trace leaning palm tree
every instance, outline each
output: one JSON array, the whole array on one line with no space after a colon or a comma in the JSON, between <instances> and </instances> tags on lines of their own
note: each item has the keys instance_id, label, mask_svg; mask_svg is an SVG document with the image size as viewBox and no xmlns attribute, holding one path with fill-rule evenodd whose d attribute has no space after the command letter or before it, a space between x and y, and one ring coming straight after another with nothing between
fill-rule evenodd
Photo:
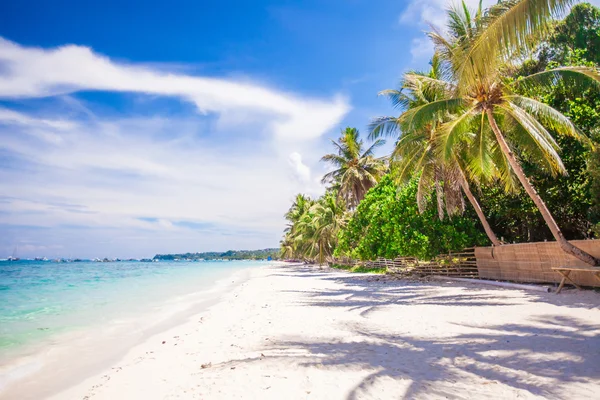
<instances>
[{"instance_id":1,"label":"leaning palm tree","mask_svg":"<svg viewBox=\"0 0 600 400\"><path fill-rule=\"evenodd\" d=\"M551 69L512 81L507 71L522 60L524 54L535 46L536 42L548 35L553 19L567 10L573 0L504 0L471 19L463 14L470 13L467 8L452 10L459 20L450 19L447 36L436 31L429 34L443 60L444 69L451 77L449 86L447 81L428 79L428 84L447 88L450 96L406 111L400 118L403 131L419 129L439 119L440 115L452 115L451 121L446 122L437 130L436 139L442 157L449 159L453 157L455 147L480 148L493 140L502 152L512 171L538 208L556 240L564 251L592 265L600 265L600 260L581 250L566 240L547 207L523 171L517 154L530 160L551 174L562 174L566 172L558 152L559 146L547 129L584 140L581 134L568 118L553 108L527 95L527 89L537 87L548 88L562 82L574 91L596 85L600 88L600 75L596 69L585 67L563 67ZM494 136L473 135L469 128L476 119L489 127ZM461 23L469 19L471 24Z\"/></svg>"},{"instance_id":2,"label":"leaning palm tree","mask_svg":"<svg viewBox=\"0 0 600 400\"><path fill-rule=\"evenodd\" d=\"M359 138L359 131L355 128L348 127L343 131L339 142L331 140L337 151L337 154L327 154L320 160L332 164L336 169L326 174L322 179L322 183L333 184L334 189L338 191L339 197L343 199L349 209L354 209L363 198L366 193L371 187L375 186L381 177L385 173L386 167L384 159L374 157L374 150L384 144L384 140L378 139L367 149L363 151L364 143Z\"/></svg>"},{"instance_id":3,"label":"leaning palm tree","mask_svg":"<svg viewBox=\"0 0 600 400\"><path fill-rule=\"evenodd\" d=\"M399 184L407 183L415 174L419 174L418 182L417 201L420 212L424 211L431 190L435 188L439 218L443 219L444 209L450 216L465 210L461 189L473 207L488 237L494 246L502 244L492 230L479 204L471 191L464 170L464 164L456 152L452 159L444 160L439 157L436 146L435 135L436 131L444 121L448 119L446 115L437 115L438 119L419 129L407 130L400 134L400 119L396 117L380 117L375 119L370 126L370 137L378 137L383 134L392 135L400 135L390 160L392 175ZM382 91L380 95L386 95L397 108L410 109L448 97L447 88L437 84L430 85L428 80L432 79L436 82L442 82L444 78L439 56L435 54L431 61L431 70L425 73L412 71L405 74L399 89ZM495 150L487 147L480 157L492 157L489 152ZM500 171L491 163L486 172L490 175L493 171ZM501 173L493 176L503 176Z\"/></svg>"}]
</instances>

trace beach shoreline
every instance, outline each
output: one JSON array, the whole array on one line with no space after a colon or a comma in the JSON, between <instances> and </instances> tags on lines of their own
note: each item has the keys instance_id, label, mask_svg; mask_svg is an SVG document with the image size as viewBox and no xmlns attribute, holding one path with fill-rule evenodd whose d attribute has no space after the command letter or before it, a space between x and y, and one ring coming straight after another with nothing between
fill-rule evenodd
<instances>
[{"instance_id":1,"label":"beach shoreline","mask_svg":"<svg viewBox=\"0 0 600 400\"><path fill-rule=\"evenodd\" d=\"M14 357L5 359L0 368L0 399L8 398L31 399L46 398L74 385L117 362L131 350L153 336L184 323L191 317L217 303L223 294L250 278L250 268L233 271L216 280L213 284L192 293L188 293L165 299L161 304L157 314L155 309L140 316L131 316L114 321L106 328L101 329L97 326L86 327L52 337L39 344L20 349Z\"/></svg>"},{"instance_id":2,"label":"beach shoreline","mask_svg":"<svg viewBox=\"0 0 600 400\"><path fill-rule=\"evenodd\" d=\"M263 266L248 271L248 279L231 287L213 304L183 322L150 337L130 349L123 357L50 397L54 399L161 399L190 398L207 399L256 398L267 399L458 398L503 398L592 398L600 389L600 308L600 292L568 290L561 295L447 282L417 282L389 280L384 276L325 270L309 266ZM21 399L33 398L33 387L28 385L13 393Z\"/></svg>"}]
</instances>

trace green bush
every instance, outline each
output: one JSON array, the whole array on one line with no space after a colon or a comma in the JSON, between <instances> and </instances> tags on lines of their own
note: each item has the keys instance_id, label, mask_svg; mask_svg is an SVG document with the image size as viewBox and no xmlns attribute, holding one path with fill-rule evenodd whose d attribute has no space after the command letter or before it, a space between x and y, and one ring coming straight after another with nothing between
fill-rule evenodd
<instances>
[{"instance_id":1,"label":"green bush","mask_svg":"<svg viewBox=\"0 0 600 400\"><path fill-rule=\"evenodd\" d=\"M476 218L468 215L454 217L440 221L432 200L423 215L419 213L416 202L417 184L416 179L410 182L398 191L390 176L385 176L379 184L370 190L360 204L347 225L339 234L339 243L335 256L344 256L364 260L370 260L380 257L391 259L400 256L412 256L428 260L439 254L458 250L475 245L487 245L487 238L478 227Z\"/></svg>"}]
</instances>

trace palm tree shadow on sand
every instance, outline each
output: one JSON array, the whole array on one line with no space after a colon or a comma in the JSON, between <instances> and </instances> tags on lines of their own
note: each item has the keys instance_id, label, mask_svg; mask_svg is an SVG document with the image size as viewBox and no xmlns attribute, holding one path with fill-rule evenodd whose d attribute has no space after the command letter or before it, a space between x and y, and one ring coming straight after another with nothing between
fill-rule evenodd
<instances>
[{"instance_id":1,"label":"palm tree shadow on sand","mask_svg":"<svg viewBox=\"0 0 600 400\"><path fill-rule=\"evenodd\" d=\"M538 315L527 323L474 325L453 323L462 327L463 333L450 334L441 331L434 337L414 337L405 333L390 334L388 329L380 329L370 320L371 314L389 307L424 306L493 306L510 313L511 307L519 304L543 302L576 306L571 298L542 293L533 294L465 285L415 282L386 282L384 278L339 273L319 274L318 279L335 281L339 286L335 289L303 291L299 306L341 308L362 318L339 322L339 328L353 340L306 340L301 337L285 337L275 338L261 349L267 359L281 359L301 367L315 367L322 370L372 371L356 383L348 395L348 399L388 397L395 398L457 398L457 392L451 386L462 381L469 381L467 398L489 397L489 385L503 385L504 393L514 396L517 390L547 398L571 398L565 384L588 384L596 380L600 385L600 324L592 324L576 317L551 315ZM382 392L382 383L393 379L406 388L403 394ZM227 361L223 366L259 362L260 358ZM446 290L448 286L461 286L461 292L450 296ZM598 307L583 302L578 298L578 307ZM493 295L496 290L502 292L502 296ZM292 275L299 271L289 271Z\"/></svg>"},{"instance_id":2,"label":"palm tree shadow on sand","mask_svg":"<svg viewBox=\"0 0 600 400\"><path fill-rule=\"evenodd\" d=\"M549 398L569 398L568 394L561 385L567 382L583 382L600 378L600 338L597 334L600 326L587 324L570 317L543 317L538 320L536 326L520 324L491 326L483 329L479 328L481 332L436 339L424 339L394 335L387 335L368 330L367 326L354 328L354 332L364 339L358 347L357 343L292 341L280 343L280 349L302 349L319 358L314 361L303 362L304 366L332 366L353 369L373 369L377 370L360 381L348 395L348 399L367 397L380 379L411 380L403 398L417 398L425 394L443 397L451 394L443 390L468 376L481 379L481 385L502 383L516 389L524 390L532 394ZM467 397L476 398L478 390L478 384Z\"/></svg>"},{"instance_id":3,"label":"palm tree shadow on sand","mask_svg":"<svg viewBox=\"0 0 600 400\"><path fill-rule=\"evenodd\" d=\"M347 399L376 398L382 394L389 398L400 398L413 399L426 397L447 398L456 398L457 394L452 389L453 384L465 379L474 382L465 398L476 398L487 395L485 385L502 384L510 388L523 390L533 395L548 398L569 398L568 388L563 387L565 383L585 383L600 378L600 325L591 325L571 317L544 316L530 324L519 324L476 327L479 332L448 337L430 339L384 334L371 329L367 323L346 327L361 339L350 342L335 341L275 340L276 345L270 345L264 348L265 357L269 359L284 359L303 367L314 367L324 370L331 368L353 371L369 370L373 371L358 382L348 394ZM403 394L384 392L378 388L379 381L390 380L406 382L406 389ZM249 358L240 360L231 360L219 366L224 367L246 363L261 362L262 358ZM595 395L590 391L590 399Z\"/></svg>"}]
</instances>

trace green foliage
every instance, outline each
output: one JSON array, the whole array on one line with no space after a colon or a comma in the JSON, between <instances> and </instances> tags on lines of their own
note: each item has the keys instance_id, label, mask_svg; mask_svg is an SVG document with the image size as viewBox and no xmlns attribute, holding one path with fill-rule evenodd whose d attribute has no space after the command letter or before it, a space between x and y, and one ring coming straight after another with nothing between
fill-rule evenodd
<instances>
[{"instance_id":1,"label":"green foliage","mask_svg":"<svg viewBox=\"0 0 600 400\"><path fill-rule=\"evenodd\" d=\"M364 260L374 259L378 257L393 258L400 256L412 256L428 259L445 252L460 250L469 246L486 244L486 237L477 226L472 216L457 216L440 222L431 198L424 212L420 213L416 202L417 182L415 178L397 192L395 184L389 176L385 176L378 185L369 191L344 229L340 232L338 249L335 256L347 256Z\"/></svg>"},{"instance_id":2,"label":"green foliage","mask_svg":"<svg viewBox=\"0 0 600 400\"><path fill-rule=\"evenodd\" d=\"M600 65L600 9L588 3L581 3L574 6L571 10L570 14L562 21L556 24L553 34L548 41L549 49L551 54L550 58L562 64L573 52L578 51L581 57L586 60Z\"/></svg>"}]
</instances>

